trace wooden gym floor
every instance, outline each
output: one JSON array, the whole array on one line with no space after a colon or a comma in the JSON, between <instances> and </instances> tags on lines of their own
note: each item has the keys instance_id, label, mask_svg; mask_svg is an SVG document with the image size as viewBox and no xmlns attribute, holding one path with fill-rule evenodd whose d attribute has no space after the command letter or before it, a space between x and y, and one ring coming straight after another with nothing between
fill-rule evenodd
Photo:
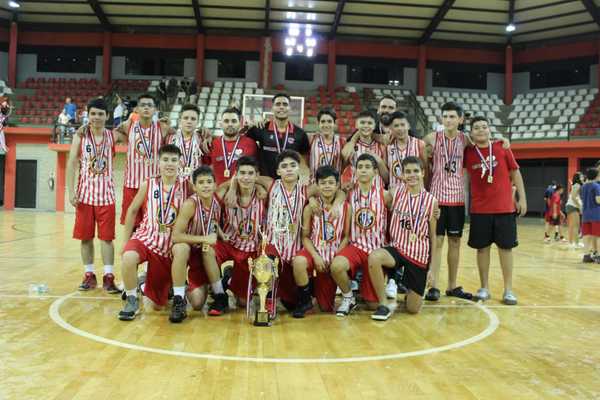
<instances>
[{"instance_id":1,"label":"wooden gym floor","mask_svg":"<svg viewBox=\"0 0 600 400\"><path fill-rule=\"evenodd\" d=\"M511 307L501 305L502 283L498 262L493 259L491 278L492 299L483 306L443 298L438 304L428 304L417 317L398 312L386 323L373 322L365 310L343 319L323 314L311 314L301 321L282 313L271 328L253 328L240 309L216 319L194 311L182 325L169 324L166 313L146 312L132 323L120 322L116 317L122 302L99 289L84 294L76 291L82 275L78 243L70 238L74 216L70 214L17 211L0 213L0 399L312 399L600 399L600 266L581 264L581 253L558 243L542 244L542 228L536 220L520 224L520 245L515 251L515 289L520 305ZM471 292L479 287L474 251L463 242L460 282ZM28 285L45 282L49 288L47 296L28 296ZM98 253L95 269L100 279L102 269ZM119 252L123 242L118 238L115 245ZM117 259L116 274L121 277Z\"/></svg>"}]
</instances>

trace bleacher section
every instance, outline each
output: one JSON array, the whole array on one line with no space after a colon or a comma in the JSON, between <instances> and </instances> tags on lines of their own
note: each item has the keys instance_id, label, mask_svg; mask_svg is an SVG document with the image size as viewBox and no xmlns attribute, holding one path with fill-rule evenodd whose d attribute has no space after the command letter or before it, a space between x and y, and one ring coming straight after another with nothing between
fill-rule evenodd
<instances>
[{"instance_id":1,"label":"bleacher section","mask_svg":"<svg viewBox=\"0 0 600 400\"><path fill-rule=\"evenodd\" d=\"M441 108L444 103L452 101L462 105L466 114L470 114L471 117L476 116L483 116L489 119L490 123L490 131L494 137L498 137L506 133L506 127L502 120L503 108L503 101L495 94L472 92L444 91L433 91L431 96L416 96L418 103L427 117L429 128L434 129L437 124L441 123Z\"/></svg>"},{"instance_id":2,"label":"bleacher section","mask_svg":"<svg viewBox=\"0 0 600 400\"><path fill-rule=\"evenodd\" d=\"M318 124L317 115L320 110L326 108L333 108L337 116L337 132L342 136L347 136L352 132L355 126L355 118L362 109L362 102L360 96L353 87L339 87L335 89L333 95L330 95L326 88L321 86L316 93L307 93L305 103L304 121L305 129L309 131L314 131L318 130Z\"/></svg>"},{"instance_id":3,"label":"bleacher section","mask_svg":"<svg viewBox=\"0 0 600 400\"><path fill-rule=\"evenodd\" d=\"M515 97L512 109L508 116L512 140L553 139L567 139L570 132L572 136L595 135L600 125L600 121L591 113L582 118L592 103L598 106L595 100L598 92L596 88L577 89L520 94Z\"/></svg>"},{"instance_id":4,"label":"bleacher section","mask_svg":"<svg viewBox=\"0 0 600 400\"><path fill-rule=\"evenodd\" d=\"M169 118L173 127L177 127L180 112L183 104L187 102L197 104L200 111L200 115L198 123L198 127L210 129L214 129L218 127L218 121L222 112L227 108L234 104L241 109L243 96L245 94L264 94L263 89L258 88L257 82L223 81L217 81L211 86L202 86L199 90L197 95L191 95L188 97L185 92L181 91L177 94L177 99L170 112ZM155 91L160 81L152 81L148 91Z\"/></svg>"}]
</instances>

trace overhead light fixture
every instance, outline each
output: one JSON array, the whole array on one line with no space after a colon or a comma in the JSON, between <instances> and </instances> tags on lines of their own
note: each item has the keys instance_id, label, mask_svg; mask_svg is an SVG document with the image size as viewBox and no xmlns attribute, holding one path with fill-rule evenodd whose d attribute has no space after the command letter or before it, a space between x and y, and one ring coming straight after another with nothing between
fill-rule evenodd
<instances>
[{"instance_id":1,"label":"overhead light fixture","mask_svg":"<svg viewBox=\"0 0 600 400\"><path fill-rule=\"evenodd\" d=\"M296 45L296 38L294 37L286 37L285 41L285 45L288 47L292 47Z\"/></svg>"},{"instance_id":2,"label":"overhead light fixture","mask_svg":"<svg viewBox=\"0 0 600 400\"><path fill-rule=\"evenodd\" d=\"M286 50L286 55L288 56L292 56L293 54L293 49L292 47L288 47Z\"/></svg>"},{"instance_id":3,"label":"overhead light fixture","mask_svg":"<svg viewBox=\"0 0 600 400\"><path fill-rule=\"evenodd\" d=\"M507 25L505 29L506 29L507 32L512 32L516 30L516 26L513 24L511 23Z\"/></svg>"},{"instance_id":4,"label":"overhead light fixture","mask_svg":"<svg viewBox=\"0 0 600 400\"><path fill-rule=\"evenodd\" d=\"M20 4L15 1L9 1L8 4L9 7L14 8L19 8L20 6Z\"/></svg>"},{"instance_id":5,"label":"overhead light fixture","mask_svg":"<svg viewBox=\"0 0 600 400\"><path fill-rule=\"evenodd\" d=\"M287 12L286 14L286 18L289 19L295 19L296 17L296 13L294 12Z\"/></svg>"},{"instance_id":6,"label":"overhead light fixture","mask_svg":"<svg viewBox=\"0 0 600 400\"><path fill-rule=\"evenodd\" d=\"M306 24L305 32L305 36L308 37L312 36L313 33L312 28L312 27L309 23L307 26Z\"/></svg>"},{"instance_id":7,"label":"overhead light fixture","mask_svg":"<svg viewBox=\"0 0 600 400\"><path fill-rule=\"evenodd\" d=\"M293 23L289 25L289 35L292 36L299 36L300 34L299 24Z\"/></svg>"},{"instance_id":8,"label":"overhead light fixture","mask_svg":"<svg viewBox=\"0 0 600 400\"><path fill-rule=\"evenodd\" d=\"M316 47L316 39L312 37L308 38L306 38L305 43L307 47Z\"/></svg>"},{"instance_id":9,"label":"overhead light fixture","mask_svg":"<svg viewBox=\"0 0 600 400\"><path fill-rule=\"evenodd\" d=\"M307 48L306 54L308 57L312 57L314 54L314 49L312 48Z\"/></svg>"},{"instance_id":10,"label":"overhead light fixture","mask_svg":"<svg viewBox=\"0 0 600 400\"><path fill-rule=\"evenodd\" d=\"M302 44L298 44L300 45L296 46L296 49L298 53L303 53L304 49L304 46Z\"/></svg>"}]
</instances>

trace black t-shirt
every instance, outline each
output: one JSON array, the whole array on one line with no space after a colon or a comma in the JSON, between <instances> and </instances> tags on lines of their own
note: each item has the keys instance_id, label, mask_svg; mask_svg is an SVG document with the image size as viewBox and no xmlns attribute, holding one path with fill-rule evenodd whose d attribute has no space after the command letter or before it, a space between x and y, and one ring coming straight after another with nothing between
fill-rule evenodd
<instances>
[{"instance_id":1,"label":"black t-shirt","mask_svg":"<svg viewBox=\"0 0 600 400\"><path fill-rule=\"evenodd\" d=\"M277 169L276 160L279 153L275 138L275 129L274 124L271 120L263 129L254 126L247 131L247 136L258 142L258 151L260 171L261 174L275 178ZM279 133L279 143L281 151L285 150L294 150L302 155L306 155L309 150L309 143L307 135L303 129L289 122L287 143L284 143L285 137L285 131Z\"/></svg>"}]
</instances>

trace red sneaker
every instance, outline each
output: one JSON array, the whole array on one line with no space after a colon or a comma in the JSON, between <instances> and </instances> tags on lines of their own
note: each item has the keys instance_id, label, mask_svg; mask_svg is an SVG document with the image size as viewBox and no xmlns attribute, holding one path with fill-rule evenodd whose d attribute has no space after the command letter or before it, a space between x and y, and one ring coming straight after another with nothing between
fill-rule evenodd
<instances>
[{"instance_id":1,"label":"red sneaker","mask_svg":"<svg viewBox=\"0 0 600 400\"><path fill-rule=\"evenodd\" d=\"M113 294L117 294L121 292L117 287L114 282L115 278L113 274L112 273L108 273L103 276L103 289L107 291L108 293Z\"/></svg>"},{"instance_id":2,"label":"red sneaker","mask_svg":"<svg viewBox=\"0 0 600 400\"><path fill-rule=\"evenodd\" d=\"M97 280L95 274L92 272L86 272L84 276L83 280L79 287L80 292L81 291L85 291L89 290L94 289L97 287Z\"/></svg>"}]
</instances>

